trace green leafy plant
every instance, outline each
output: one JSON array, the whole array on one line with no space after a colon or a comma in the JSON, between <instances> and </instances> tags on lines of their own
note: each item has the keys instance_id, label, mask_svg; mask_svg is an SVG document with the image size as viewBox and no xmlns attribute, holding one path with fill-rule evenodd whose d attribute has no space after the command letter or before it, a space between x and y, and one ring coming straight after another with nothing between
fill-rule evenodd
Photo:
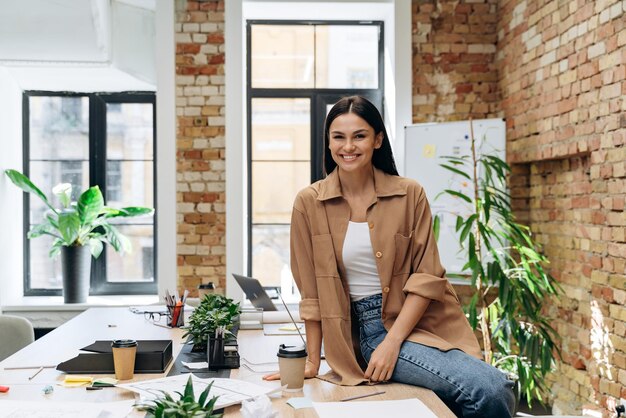
<instances>
[{"instance_id":1,"label":"green leafy plant","mask_svg":"<svg viewBox=\"0 0 626 418\"><path fill-rule=\"evenodd\" d=\"M63 246L89 246L91 253L95 259L102 253L104 243L108 243L118 252L130 252L132 243L109 222L112 218L129 217L152 214L154 209L143 207L128 207L116 209L104 205L104 199L98 186L94 186L83 192L76 202L71 201L72 188L71 184L65 183L59 184L53 188L53 194L59 199L62 208L55 208L45 194L24 175L16 170L9 169L4 172L14 184L25 192L33 194L40 198L49 209L45 214L43 222L32 227L28 234L28 238L34 238L46 235L52 236L54 240L49 253L50 257L56 257Z\"/></svg>"},{"instance_id":2,"label":"green leafy plant","mask_svg":"<svg viewBox=\"0 0 626 418\"><path fill-rule=\"evenodd\" d=\"M518 223L510 204L511 195L506 191L506 180L511 171L510 166L498 157L490 155L477 156L475 140L470 120L471 136L471 154L459 157L445 156L446 163L439 165L473 185L473 196L458 190L447 189L440 194L448 195L466 206L466 215L457 215L455 228L458 241L467 253L467 261L462 269L468 271L471 278L472 297L465 309L471 326L482 333L485 361L516 377L519 392L524 395L529 405L534 398L541 402L548 389L544 384L546 374L554 368L556 355L560 356L558 342L560 337L550 324L543 311L545 301L561 292L558 283L544 268L549 262L536 243L528 226ZM440 229L440 216L434 216L434 230L437 237Z\"/></svg>"},{"instance_id":3,"label":"green leafy plant","mask_svg":"<svg viewBox=\"0 0 626 418\"><path fill-rule=\"evenodd\" d=\"M214 407L218 397L216 396L209 399L209 394L213 383L209 384L200 395L198 399L195 398L191 374L184 389L184 393L176 392L180 397L177 401L168 393L162 391L164 397L152 401L147 405L142 405L141 408L150 414L148 416L156 418L220 418L224 414L217 414L213 413Z\"/></svg>"},{"instance_id":4,"label":"green leafy plant","mask_svg":"<svg viewBox=\"0 0 626 418\"><path fill-rule=\"evenodd\" d=\"M193 343L195 348L205 348L209 338L220 327L224 327L228 330L232 329L235 322L236 317L241 313L240 304L235 302L231 299L218 294L207 294L189 317L188 325L185 327L186 331L182 338L187 337L189 341Z\"/></svg>"}]
</instances>

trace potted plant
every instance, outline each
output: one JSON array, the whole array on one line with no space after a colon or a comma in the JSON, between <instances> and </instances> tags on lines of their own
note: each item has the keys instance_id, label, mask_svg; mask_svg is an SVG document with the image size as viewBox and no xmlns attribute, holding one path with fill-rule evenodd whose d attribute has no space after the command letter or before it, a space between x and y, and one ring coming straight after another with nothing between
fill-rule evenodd
<instances>
[{"instance_id":1,"label":"potted plant","mask_svg":"<svg viewBox=\"0 0 626 418\"><path fill-rule=\"evenodd\" d=\"M103 244L108 243L118 252L130 252L132 243L109 221L114 218L129 217L152 214L154 209L143 207L128 207L116 209L104 205L104 199L98 186L94 186L83 192L76 202L71 201L72 186L66 182L53 187L53 193L61 203L61 208L55 208L45 194L24 175L16 170L9 169L4 172L14 184L25 192L33 194L40 198L49 209L44 216L43 222L32 227L28 234L28 238L34 238L46 235L52 236L54 240L49 253L51 259L61 254L62 260L64 303L84 303L89 293L91 257L98 258L103 249Z\"/></svg>"},{"instance_id":2,"label":"potted plant","mask_svg":"<svg viewBox=\"0 0 626 418\"><path fill-rule=\"evenodd\" d=\"M226 297L219 294L206 294L189 318L188 325L185 327L186 331L182 338L187 338L190 343L194 346L193 351L199 351L206 350L210 337L215 335L216 331L221 328L227 330L232 329L241 311L239 303L235 303L232 299Z\"/></svg>"},{"instance_id":3,"label":"potted plant","mask_svg":"<svg viewBox=\"0 0 626 418\"><path fill-rule=\"evenodd\" d=\"M220 418L224 414L214 414L214 406L218 397L216 396L209 399L209 393L213 383L209 384L202 392L196 401L194 393L191 374L184 389L184 393L176 392L179 396L179 400L175 400L170 394L162 391L164 397L148 402L150 403L139 407L148 413L148 417L161 418Z\"/></svg>"},{"instance_id":4,"label":"potted plant","mask_svg":"<svg viewBox=\"0 0 626 418\"><path fill-rule=\"evenodd\" d=\"M473 185L470 192L449 189L440 193L456 198L459 203L465 205L466 212L462 215L457 214L455 228L458 240L468 257L463 269L469 271L472 297L465 309L471 326L482 334L485 361L512 375L517 381L518 395L523 394L529 405L534 398L541 402L546 391L545 376L555 367L555 357L560 355L558 334L545 316L544 304L549 298L557 295L561 290L557 282L544 268L548 261L535 241L529 227L518 222L512 210L506 186L507 177L511 170L509 165L497 156L487 155L477 156L473 127L470 119L471 143L471 155L442 157L447 161L440 166ZM440 217L434 216L434 230L437 237L440 227Z\"/></svg>"}]
</instances>

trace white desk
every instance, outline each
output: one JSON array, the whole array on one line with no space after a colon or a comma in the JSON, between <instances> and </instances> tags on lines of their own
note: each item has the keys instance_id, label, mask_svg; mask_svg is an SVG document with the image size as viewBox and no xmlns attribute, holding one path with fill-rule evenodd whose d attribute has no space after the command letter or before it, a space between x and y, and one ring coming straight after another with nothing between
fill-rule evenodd
<instances>
[{"instance_id":1,"label":"white desk","mask_svg":"<svg viewBox=\"0 0 626 418\"><path fill-rule=\"evenodd\" d=\"M143 315L131 313L127 308L91 308L0 363L0 385L10 386L9 393L0 394L0 399L35 400L43 398L42 389L49 384L54 386L54 393L45 397L50 400L100 402L133 399L134 393L116 388L108 388L97 391L87 391L83 388L66 388L55 385L64 379L64 374L52 368L42 370L32 381L27 380L36 370L4 370L5 367L54 365L78 355L80 348L99 340L109 340L122 338L143 339L173 339L173 357L177 356L182 346L183 330L158 327L145 320ZM298 336L264 336L262 331L241 330L238 337L239 351L242 359L257 363L275 361L278 344L300 341ZM428 406L440 417L455 417L431 390L399 384L388 384L381 387L387 394L362 400L403 399L417 397ZM373 392L375 388L365 386L353 387L342 387L316 379L310 379L305 382L304 393L297 393L289 396L306 396L315 401L334 401L348 396ZM288 396L271 400L274 408L280 412L280 417L317 417L313 409L294 410L286 403ZM231 377L273 387L280 387L279 382L266 382L262 380L263 373L254 373L242 367L232 372ZM226 409L226 417L239 417L239 406L233 406ZM153 374L135 374L135 381L165 376ZM251 366L257 370L262 367Z\"/></svg>"}]
</instances>

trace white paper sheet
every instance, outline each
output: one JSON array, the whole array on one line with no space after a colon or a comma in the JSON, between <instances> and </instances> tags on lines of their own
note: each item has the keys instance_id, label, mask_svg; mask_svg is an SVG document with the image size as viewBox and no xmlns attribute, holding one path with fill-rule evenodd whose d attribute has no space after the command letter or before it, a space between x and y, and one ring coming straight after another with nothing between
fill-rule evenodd
<instances>
[{"instance_id":1,"label":"white paper sheet","mask_svg":"<svg viewBox=\"0 0 626 418\"><path fill-rule=\"evenodd\" d=\"M131 411L134 401L107 402L101 403L74 402L44 401L24 401L0 400L0 418L125 418Z\"/></svg>"},{"instance_id":2,"label":"white paper sheet","mask_svg":"<svg viewBox=\"0 0 626 418\"><path fill-rule=\"evenodd\" d=\"M267 387L236 379L220 378L199 378L192 374L192 378L194 389L194 393L197 397L211 382L214 382L208 397L220 396L215 405L217 409L240 403L244 400L253 398L260 395L267 395L281 388L277 388ZM190 374L183 374L159 379L155 379L123 384L118 384L117 387L127 389L139 394L144 399L149 400L164 396L162 392L168 393L177 400L178 396L175 392L183 393Z\"/></svg>"},{"instance_id":3,"label":"white paper sheet","mask_svg":"<svg viewBox=\"0 0 626 418\"><path fill-rule=\"evenodd\" d=\"M327 402L313 402L314 408L320 418L341 418L348 417L371 418L389 417L400 418L438 418L426 405L419 400L414 398L403 400L367 401Z\"/></svg>"}]
</instances>

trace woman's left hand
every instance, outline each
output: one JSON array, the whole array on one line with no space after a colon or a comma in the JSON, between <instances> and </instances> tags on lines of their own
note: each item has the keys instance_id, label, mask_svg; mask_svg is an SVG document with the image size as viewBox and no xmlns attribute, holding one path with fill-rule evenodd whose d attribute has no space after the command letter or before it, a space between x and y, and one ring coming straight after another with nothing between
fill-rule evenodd
<instances>
[{"instance_id":1,"label":"woman's left hand","mask_svg":"<svg viewBox=\"0 0 626 418\"><path fill-rule=\"evenodd\" d=\"M375 382L390 380L396 365L398 359L402 341L398 342L385 338L372 353L367 369L365 372L364 377Z\"/></svg>"}]
</instances>

